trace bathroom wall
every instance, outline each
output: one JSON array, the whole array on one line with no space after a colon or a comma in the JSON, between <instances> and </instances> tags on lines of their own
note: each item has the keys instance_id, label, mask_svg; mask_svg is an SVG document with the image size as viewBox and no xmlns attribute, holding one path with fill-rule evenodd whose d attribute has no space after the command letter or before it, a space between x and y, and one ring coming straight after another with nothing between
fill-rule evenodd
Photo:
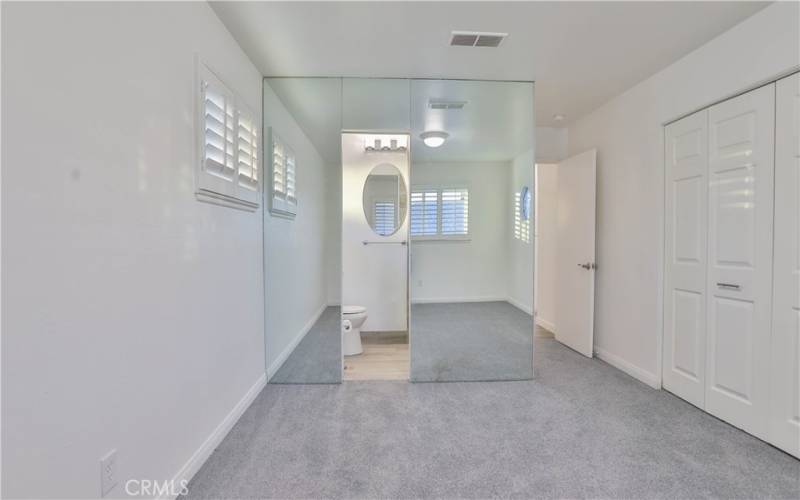
<instances>
[{"instance_id":1,"label":"bathroom wall","mask_svg":"<svg viewBox=\"0 0 800 500\"><path fill-rule=\"evenodd\" d=\"M329 247L326 245L329 195L328 166L265 79L263 90L264 128L266 138L268 127L273 127L280 137L294 149L296 156L298 208L296 218L290 219L266 213L264 221L264 261L266 280L266 356L267 373L271 378L317 319L328 302L327 269Z\"/></svg>"},{"instance_id":2,"label":"bathroom wall","mask_svg":"<svg viewBox=\"0 0 800 500\"><path fill-rule=\"evenodd\" d=\"M509 217L509 207L513 205L513 195L509 193L511 164L507 162L491 163L413 163L412 168L412 190L414 185L467 185L469 189L469 223L470 239L466 241L411 241L411 302L444 302L506 300L508 295L507 274Z\"/></svg>"},{"instance_id":3,"label":"bathroom wall","mask_svg":"<svg viewBox=\"0 0 800 500\"><path fill-rule=\"evenodd\" d=\"M101 495L99 458L115 448L118 484L107 496L121 498L128 478L158 480L189 479L264 385L264 311L261 214L199 202L195 196L196 134L194 112L196 103L195 54L199 56L260 115L262 77L206 2L137 3L133 2L44 3L2 2L2 323L2 498L97 498Z\"/></svg>"},{"instance_id":4,"label":"bathroom wall","mask_svg":"<svg viewBox=\"0 0 800 500\"><path fill-rule=\"evenodd\" d=\"M534 164L533 149L516 157L511 164L506 205L507 219L509 226L506 238L508 242L507 279L508 287L507 294L510 302L519 308L533 315L533 280L534 261L533 212L528 223L530 227L530 236L527 242L515 237L514 231L515 213L515 198L523 186L527 186L534 195ZM535 195L532 201L531 210L535 207Z\"/></svg>"}]
</instances>

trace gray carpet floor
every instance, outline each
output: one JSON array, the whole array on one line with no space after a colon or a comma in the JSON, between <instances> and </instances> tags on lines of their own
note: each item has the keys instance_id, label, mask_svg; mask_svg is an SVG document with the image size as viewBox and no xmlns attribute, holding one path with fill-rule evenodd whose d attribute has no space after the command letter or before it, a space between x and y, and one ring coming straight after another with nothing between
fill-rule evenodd
<instances>
[{"instance_id":1,"label":"gray carpet floor","mask_svg":"<svg viewBox=\"0 0 800 500\"><path fill-rule=\"evenodd\" d=\"M347 382L341 385L267 386L188 486L190 498L606 498L645 499L668 498L798 498L800 494L800 461L662 391L654 390L601 361L585 358L548 338L536 338L536 378L530 381L421 384L398 382Z\"/></svg>"},{"instance_id":2,"label":"gray carpet floor","mask_svg":"<svg viewBox=\"0 0 800 500\"><path fill-rule=\"evenodd\" d=\"M414 304L411 311L410 332L411 380L415 382L521 380L531 379L533 375L533 321L531 316L506 302L479 302L481 303Z\"/></svg>"},{"instance_id":3,"label":"gray carpet floor","mask_svg":"<svg viewBox=\"0 0 800 500\"><path fill-rule=\"evenodd\" d=\"M341 382L342 378L341 335L340 330L341 321L339 307L328 307L276 373L270 380L270 384L328 384Z\"/></svg>"}]
</instances>

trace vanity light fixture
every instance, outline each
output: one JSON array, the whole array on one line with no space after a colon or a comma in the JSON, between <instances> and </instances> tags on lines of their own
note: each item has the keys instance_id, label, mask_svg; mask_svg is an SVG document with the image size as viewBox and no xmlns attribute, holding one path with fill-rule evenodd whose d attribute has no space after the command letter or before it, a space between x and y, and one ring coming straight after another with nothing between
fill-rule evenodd
<instances>
[{"instance_id":1,"label":"vanity light fixture","mask_svg":"<svg viewBox=\"0 0 800 500\"><path fill-rule=\"evenodd\" d=\"M441 146L449 136L449 134L445 132L441 131L427 131L420 134L420 137L423 141L425 145L432 148L436 148Z\"/></svg>"}]
</instances>

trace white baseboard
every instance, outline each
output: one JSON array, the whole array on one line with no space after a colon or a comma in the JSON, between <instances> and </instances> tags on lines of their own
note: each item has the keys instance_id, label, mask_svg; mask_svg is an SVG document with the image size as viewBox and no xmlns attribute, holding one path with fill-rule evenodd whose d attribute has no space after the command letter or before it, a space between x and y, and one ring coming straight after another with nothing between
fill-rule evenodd
<instances>
[{"instance_id":1,"label":"white baseboard","mask_svg":"<svg viewBox=\"0 0 800 500\"><path fill-rule=\"evenodd\" d=\"M411 298L411 304L424 304L447 303L457 303L480 302L488 302L507 301L507 297L501 296L488 296L484 297L446 297L424 298Z\"/></svg>"},{"instance_id":2,"label":"white baseboard","mask_svg":"<svg viewBox=\"0 0 800 500\"><path fill-rule=\"evenodd\" d=\"M633 377L647 385L655 389L661 389L661 384L659 378L655 375L636 366L616 355L596 346L593 349L598 358Z\"/></svg>"},{"instance_id":3,"label":"white baseboard","mask_svg":"<svg viewBox=\"0 0 800 500\"><path fill-rule=\"evenodd\" d=\"M265 386L267 381L266 374L262 374L235 406L205 440L173 478L174 489L179 494L181 487L181 481L189 482L223 440L235 424ZM158 497L162 499L174 499L178 497L169 495Z\"/></svg>"},{"instance_id":4,"label":"white baseboard","mask_svg":"<svg viewBox=\"0 0 800 500\"><path fill-rule=\"evenodd\" d=\"M537 324L543 328L551 332L551 333L555 333L556 328L555 324L549 321L538 316L537 315L536 322Z\"/></svg>"},{"instance_id":5,"label":"white baseboard","mask_svg":"<svg viewBox=\"0 0 800 500\"><path fill-rule=\"evenodd\" d=\"M507 297L506 300L507 302L524 312L530 315L533 315L533 309L529 306L520 301L517 300L512 297Z\"/></svg>"},{"instance_id":6,"label":"white baseboard","mask_svg":"<svg viewBox=\"0 0 800 500\"><path fill-rule=\"evenodd\" d=\"M271 379L277 372L309 331L317 321L324 311L328 306L327 303L323 303L319 309L303 327L294 338L283 350L275 360L267 369L267 380Z\"/></svg>"}]
</instances>

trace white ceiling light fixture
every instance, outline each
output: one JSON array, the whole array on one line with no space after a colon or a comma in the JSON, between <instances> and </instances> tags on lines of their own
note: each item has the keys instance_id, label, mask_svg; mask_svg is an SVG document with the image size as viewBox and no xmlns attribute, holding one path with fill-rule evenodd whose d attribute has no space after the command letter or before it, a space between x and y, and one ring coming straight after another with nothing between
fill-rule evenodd
<instances>
[{"instance_id":1,"label":"white ceiling light fixture","mask_svg":"<svg viewBox=\"0 0 800 500\"><path fill-rule=\"evenodd\" d=\"M557 122L560 122L564 120L565 119L565 115L561 114L554 114L553 116L553 120Z\"/></svg>"},{"instance_id":2,"label":"white ceiling light fixture","mask_svg":"<svg viewBox=\"0 0 800 500\"><path fill-rule=\"evenodd\" d=\"M423 141L425 145L432 148L436 148L441 146L449 136L449 134L445 132L441 131L427 131L420 134L420 137Z\"/></svg>"}]
</instances>

